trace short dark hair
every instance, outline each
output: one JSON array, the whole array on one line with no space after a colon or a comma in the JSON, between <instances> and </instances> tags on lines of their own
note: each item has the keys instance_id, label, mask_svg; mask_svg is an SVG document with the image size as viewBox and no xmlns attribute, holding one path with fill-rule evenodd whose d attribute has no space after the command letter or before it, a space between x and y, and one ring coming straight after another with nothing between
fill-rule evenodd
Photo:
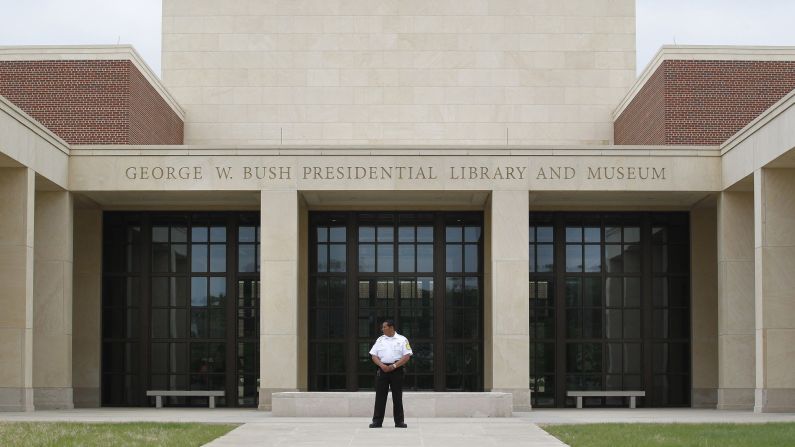
<instances>
[{"instance_id":1,"label":"short dark hair","mask_svg":"<svg viewBox=\"0 0 795 447\"><path fill-rule=\"evenodd\" d=\"M384 323L389 327L395 328L395 325L394 321L390 319L385 319L382 324Z\"/></svg>"}]
</instances>

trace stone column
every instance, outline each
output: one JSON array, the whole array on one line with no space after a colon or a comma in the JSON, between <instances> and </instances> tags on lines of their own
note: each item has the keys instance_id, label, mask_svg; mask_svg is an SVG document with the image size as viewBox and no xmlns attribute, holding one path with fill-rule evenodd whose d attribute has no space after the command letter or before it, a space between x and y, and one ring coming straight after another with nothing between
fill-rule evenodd
<instances>
[{"instance_id":1,"label":"stone column","mask_svg":"<svg viewBox=\"0 0 795 447\"><path fill-rule=\"evenodd\" d=\"M299 369L298 311L299 213L299 203L298 192L294 190L286 191L261 191L261 204L260 329L260 394L259 409L271 411L271 396L274 392L287 391L297 391Z\"/></svg>"},{"instance_id":2,"label":"stone column","mask_svg":"<svg viewBox=\"0 0 795 447\"><path fill-rule=\"evenodd\" d=\"M718 290L719 296L718 307L719 369L718 409L733 410L752 409L754 401L755 374L754 295L754 201L753 192L737 192L721 192L718 204L718 261L719 275Z\"/></svg>"},{"instance_id":3,"label":"stone column","mask_svg":"<svg viewBox=\"0 0 795 447\"><path fill-rule=\"evenodd\" d=\"M72 338L73 206L71 194L67 191L42 191L36 193L35 206L33 324L33 370L34 404L37 409L56 409L73 408L72 375Z\"/></svg>"},{"instance_id":4,"label":"stone column","mask_svg":"<svg viewBox=\"0 0 795 447\"><path fill-rule=\"evenodd\" d=\"M2 208L0 215L0 288L0 363L0 411L33 411L33 293L35 173L29 168L0 168L0 201Z\"/></svg>"},{"instance_id":5,"label":"stone column","mask_svg":"<svg viewBox=\"0 0 795 447\"><path fill-rule=\"evenodd\" d=\"M530 407L529 374L529 246L529 196L526 190L514 191L492 191L490 203L489 238L491 253L488 272L491 276L490 287L490 322L486 326L492 332L484 338L491 341L490 373L492 390L510 392L514 395L514 411L528 411Z\"/></svg>"},{"instance_id":6,"label":"stone column","mask_svg":"<svg viewBox=\"0 0 795 447\"><path fill-rule=\"evenodd\" d=\"M691 243L691 276L692 356L692 406L696 408L715 408L717 403L718 375L718 293L717 212L714 200L708 200L693 208L690 213Z\"/></svg>"},{"instance_id":7,"label":"stone column","mask_svg":"<svg viewBox=\"0 0 795 447\"><path fill-rule=\"evenodd\" d=\"M74 407L100 407L101 366L100 362L101 348L101 307L102 211L98 208L81 204L75 207L74 226L74 265L73 320L79 324L73 324L73 360L72 364Z\"/></svg>"},{"instance_id":8,"label":"stone column","mask_svg":"<svg viewBox=\"0 0 795 447\"><path fill-rule=\"evenodd\" d=\"M795 412L795 369L792 362L795 357L795 231L795 169L771 169L763 168L754 172L754 201L755 301L756 383L754 411L759 412Z\"/></svg>"}]
</instances>

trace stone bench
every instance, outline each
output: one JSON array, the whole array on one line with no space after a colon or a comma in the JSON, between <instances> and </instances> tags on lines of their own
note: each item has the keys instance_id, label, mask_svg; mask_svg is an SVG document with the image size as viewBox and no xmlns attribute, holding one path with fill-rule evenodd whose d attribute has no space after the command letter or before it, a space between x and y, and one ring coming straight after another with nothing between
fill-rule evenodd
<instances>
[{"instance_id":1,"label":"stone bench","mask_svg":"<svg viewBox=\"0 0 795 447\"><path fill-rule=\"evenodd\" d=\"M209 408L215 408L215 397L225 397L225 391L199 390L188 391L172 390L148 390L146 393L147 396L152 396L156 397L156 408L162 408L162 396L187 397L209 397Z\"/></svg>"},{"instance_id":2,"label":"stone bench","mask_svg":"<svg viewBox=\"0 0 795 447\"><path fill-rule=\"evenodd\" d=\"M582 403L583 397L630 397L630 408L636 408L636 397L645 397L645 391L570 391L566 393L568 397L576 397L577 408L583 408Z\"/></svg>"},{"instance_id":3,"label":"stone bench","mask_svg":"<svg viewBox=\"0 0 795 447\"><path fill-rule=\"evenodd\" d=\"M511 417L513 408L513 394L504 392L403 392L404 409L406 417ZM371 417L375 398L375 392L280 392L272 394L272 415L279 417ZM392 405L390 392L386 407L386 419L392 418Z\"/></svg>"}]
</instances>

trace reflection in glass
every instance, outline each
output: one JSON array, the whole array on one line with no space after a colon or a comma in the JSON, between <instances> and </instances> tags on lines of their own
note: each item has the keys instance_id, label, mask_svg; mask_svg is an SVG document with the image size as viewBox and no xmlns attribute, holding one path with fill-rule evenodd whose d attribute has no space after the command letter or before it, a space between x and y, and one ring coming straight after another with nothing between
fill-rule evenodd
<instances>
[{"instance_id":1,"label":"reflection in glass","mask_svg":"<svg viewBox=\"0 0 795 447\"><path fill-rule=\"evenodd\" d=\"M226 272L226 246L221 244L212 244L210 247L210 272Z\"/></svg>"},{"instance_id":2,"label":"reflection in glass","mask_svg":"<svg viewBox=\"0 0 795 447\"><path fill-rule=\"evenodd\" d=\"M201 244L193 244L191 254L191 271L196 272L206 272L208 267L207 260L207 245Z\"/></svg>"},{"instance_id":3,"label":"reflection in glass","mask_svg":"<svg viewBox=\"0 0 795 447\"><path fill-rule=\"evenodd\" d=\"M207 277L191 277L191 306L196 307L207 307Z\"/></svg>"},{"instance_id":4,"label":"reflection in glass","mask_svg":"<svg viewBox=\"0 0 795 447\"><path fill-rule=\"evenodd\" d=\"M566 272L580 272L583 270L582 245L566 245Z\"/></svg>"}]
</instances>

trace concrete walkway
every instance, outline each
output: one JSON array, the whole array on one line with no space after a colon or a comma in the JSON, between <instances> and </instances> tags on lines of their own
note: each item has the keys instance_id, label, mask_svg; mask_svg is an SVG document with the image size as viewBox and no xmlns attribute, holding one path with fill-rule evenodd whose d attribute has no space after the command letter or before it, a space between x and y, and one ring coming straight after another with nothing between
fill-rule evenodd
<instances>
[{"instance_id":1,"label":"concrete walkway","mask_svg":"<svg viewBox=\"0 0 795 447\"><path fill-rule=\"evenodd\" d=\"M343 446L360 447L380 445L392 447L476 447L503 446L554 447L566 445L525 419L517 418L466 419L426 418L407 418L408 429L397 429L387 422L382 429L368 429L368 419L355 418L273 418L265 422L248 423L206 445L210 447L241 446L260 446L264 447L289 446L302 447L307 446Z\"/></svg>"}]
</instances>

